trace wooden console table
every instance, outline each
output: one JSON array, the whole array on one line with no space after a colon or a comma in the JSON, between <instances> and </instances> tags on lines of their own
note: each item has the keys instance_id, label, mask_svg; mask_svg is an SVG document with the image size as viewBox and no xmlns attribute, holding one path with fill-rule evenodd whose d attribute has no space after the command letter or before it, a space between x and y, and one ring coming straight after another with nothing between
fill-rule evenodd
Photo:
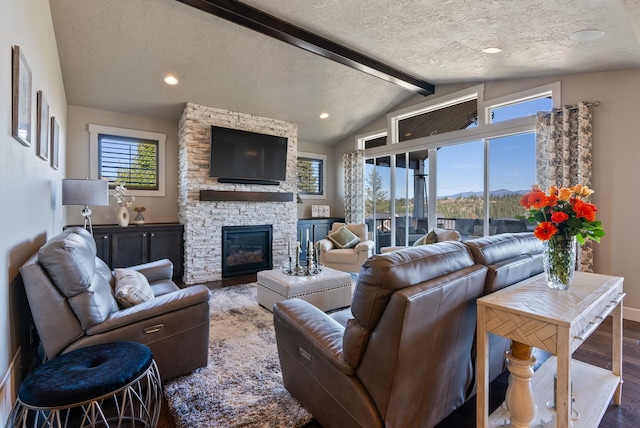
<instances>
[{"instance_id":1,"label":"wooden console table","mask_svg":"<svg viewBox=\"0 0 640 428\"><path fill-rule=\"evenodd\" d=\"M573 381L574 409L579 412L581 418L573 421L573 427L597 427L612 397L616 405L620 405L622 381L622 320L623 278L590 273L576 272L570 288L564 291L551 289L547 286L545 275L541 274L476 300L478 307L477 404L477 427L502 427L509 418L509 412L501 406L488 418L488 333L492 333L551 352L557 357L550 357L534 374L531 383L537 407L537 413L531 425L536 427L541 420L550 421L551 415L545 404L554 400L553 379L557 370L557 427L566 428L570 426L571 397L569 382ZM608 315L613 315L612 356L612 367L610 371L572 360L571 355L597 328Z\"/></svg>"}]
</instances>

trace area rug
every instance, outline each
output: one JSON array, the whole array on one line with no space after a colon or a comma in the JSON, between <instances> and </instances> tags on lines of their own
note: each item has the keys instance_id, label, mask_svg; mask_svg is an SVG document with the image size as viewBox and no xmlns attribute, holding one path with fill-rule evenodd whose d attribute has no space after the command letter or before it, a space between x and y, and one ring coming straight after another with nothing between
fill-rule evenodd
<instances>
[{"instance_id":1,"label":"area rug","mask_svg":"<svg viewBox=\"0 0 640 428\"><path fill-rule=\"evenodd\" d=\"M190 374L167 382L164 389L170 412L178 428L213 427L301 427L311 421L312 417L290 394L283 385L273 326L273 314L256 304L256 283L213 289L210 301L211 307L209 354L208 366L194 371Z\"/></svg>"}]
</instances>

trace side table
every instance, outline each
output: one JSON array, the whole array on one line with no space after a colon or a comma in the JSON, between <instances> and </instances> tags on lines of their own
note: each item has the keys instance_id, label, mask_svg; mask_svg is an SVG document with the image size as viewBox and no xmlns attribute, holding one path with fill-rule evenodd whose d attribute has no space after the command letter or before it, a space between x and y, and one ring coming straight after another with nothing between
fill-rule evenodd
<instances>
[{"instance_id":1,"label":"side table","mask_svg":"<svg viewBox=\"0 0 640 428\"><path fill-rule=\"evenodd\" d=\"M478 299L477 328L478 345L477 364L477 428L504 426L504 422L509 419L509 412L501 407L488 418L488 333L492 333L551 352L555 356L546 361L534 374L531 383L537 407L535 422L551 420L551 414L545 404L554 400L553 377L557 370L557 427L564 428L571 426L571 407L579 411L580 419L572 421L574 427L597 427L612 397L616 405L620 405L622 381L622 320L623 278L590 273L576 272L570 288L564 291L548 288L544 274L538 275L504 289ZM597 328L608 315L613 316L612 367L610 371L572 360L571 355ZM575 403L571 405L571 384L572 380Z\"/></svg>"}]
</instances>

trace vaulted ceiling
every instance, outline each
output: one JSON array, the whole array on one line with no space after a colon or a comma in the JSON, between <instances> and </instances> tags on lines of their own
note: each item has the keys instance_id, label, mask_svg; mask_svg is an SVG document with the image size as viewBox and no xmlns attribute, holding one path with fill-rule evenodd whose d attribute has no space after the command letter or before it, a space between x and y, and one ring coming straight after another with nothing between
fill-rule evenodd
<instances>
[{"instance_id":1,"label":"vaulted ceiling","mask_svg":"<svg viewBox=\"0 0 640 428\"><path fill-rule=\"evenodd\" d=\"M299 126L299 140L331 145L358 130L414 94L396 85L313 54L173 0L50 0L52 15L68 104L123 113L177 120L187 102L294 122ZM636 0L482 0L391 0L245 0L244 3L431 83L439 85L586 72L640 68L640 3ZM602 39L578 42L569 37L576 31L595 28L604 31ZM179 85L169 87L162 80L167 73L178 77ZM486 47L499 47L503 51L492 55L481 52ZM317 116L324 111L331 115L323 121Z\"/></svg>"}]
</instances>

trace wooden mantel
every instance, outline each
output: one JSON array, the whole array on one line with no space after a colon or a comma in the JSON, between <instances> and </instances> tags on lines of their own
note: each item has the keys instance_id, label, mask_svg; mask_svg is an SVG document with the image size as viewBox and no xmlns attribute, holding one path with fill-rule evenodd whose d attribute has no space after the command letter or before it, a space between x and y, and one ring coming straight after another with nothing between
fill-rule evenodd
<instances>
[{"instance_id":1,"label":"wooden mantel","mask_svg":"<svg viewBox=\"0 0 640 428\"><path fill-rule=\"evenodd\" d=\"M255 192L233 191L200 190L200 201L242 201L265 202L292 202L294 199L294 194L290 192Z\"/></svg>"}]
</instances>

